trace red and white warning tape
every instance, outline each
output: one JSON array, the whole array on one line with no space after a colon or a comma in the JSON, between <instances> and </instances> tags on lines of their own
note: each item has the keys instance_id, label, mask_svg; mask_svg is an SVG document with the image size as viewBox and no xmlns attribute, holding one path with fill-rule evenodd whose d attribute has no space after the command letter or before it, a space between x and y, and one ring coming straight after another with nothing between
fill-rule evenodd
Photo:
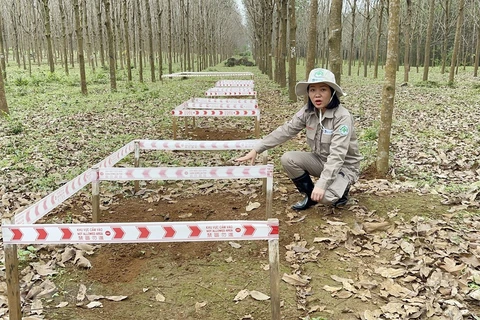
<instances>
[{"instance_id":1,"label":"red and white warning tape","mask_svg":"<svg viewBox=\"0 0 480 320\"><path fill-rule=\"evenodd\" d=\"M152 242L180 242L211 241L246 240L267 240L279 238L279 223L277 219L266 221L210 221L188 222L162 222L140 223L108 223L86 224L57 224L21 225L2 225L3 242L7 244L56 244L79 243L129 243Z\"/></svg>"},{"instance_id":2,"label":"red and white warning tape","mask_svg":"<svg viewBox=\"0 0 480 320\"><path fill-rule=\"evenodd\" d=\"M134 143L135 142L131 141L123 147L118 150L97 164L96 167L109 167L113 166L124 158L129 154L134 151Z\"/></svg>"},{"instance_id":3,"label":"red and white warning tape","mask_svg":"<svg viewBox=\"0 0 480 320\"><path fill-rule=\"evenodd\" d=\"M163 78L178 77L196 77L215 76L244 76L253 77L254 75L253 73L249 72L179 72L181 73L177 73L162 75L162 80Z\"/></svg>"},{"instance_id":4,"label":"red and white warning tape","mask_svg":"<svg viewBox=\"0 0 480 320\"><path fill-rule=\"evenodd\" d=\"M89 169L53 192L25 210L15 215L14 220L15 224L35 223L37 221L59 205L71 196L96 179L93 169Z\"/></svg>"},{"instance_id":5,"label":"red and white warning tape","mask_svg":"<svg viewBox=\"0 0 480 320\"><path fill-rule=\"evenodd\" d=\"M246 110L187 110L189 109L180 110L176 109L171 112L173 116L178 116L182 117L189 116L205 117L210 116L220 117L227 116L236 116L240 117L255 116L260 116L260 109Z\"/></svg>"},{"instance_id":6,"label":"red and white warning tape","mask_svg":"<svg viewBox=\"0 0 480 320\"><path fill-rule=\"evenodd\" d=\"M250 104L231 103L227 104L221 103L202 103L190 102L186 102L183 106L184 108L189 109L223 109L221 110L228 109L236 109L241 110L245 109L249 110L258 108L258 105L250 103Z\"/></svg>"},{"instance_id":7,"label":"red and white warning tape","mask_svg":"<svg viewBox=\"0 0 480 320\"><path fill-rule=\"evenodd\" d=\"M256 96L256 91L251 90L246 88L223 88L220 87L216 88L212 88L208 89L205 93L206 96Z\"/></svg>"},{"instance_id":8,"label":"red and white warning tape","mask_svg":"<svg viewBox=\"0 0 480 320\"><path fill-rule=\"evenodd\" d=\"M99 168L99 180L118 181L145 180L190 180L213 179L233 179L256 178L264 178L273 177L273 165L261 165L257 166L239 166L217 167L167 167L137 168Z\"/></svg>"},{"instance_id":9,"label":"red and white warning tape","mask_svg":"<svg viewBox=\"0 0 480 320\"><path fill-rule=\"evenodd\" d=\"M257 105L257 101L258 100L249 98L245 99L229 98L200 98L196 97L198 98L192 98L186 101L187 102L202 103L214 103L229 104L233 102L240 104L253 104Z\"/></svg>"},{"instance_id":10,"label":"red and white warning tape","mask_svg":"<svg viewBox=\"0 0 480 320\"><path fill-rule=\"evenodd\" d=\"M145 150L245 150L252 149L260 140L253 139L255 140L237 140L213 141L187 140L138 140L139 145L140 149Z\"/></svg>"},{"instance_id":11,"label":"red and white warning tape","mask_svg":"<svg viewBox=\"0 0 480 320\"><path fill-rule=\"evenodd\" d=\"M254 86L254 81L252 80L220 80L215 83L215 87L248 87L253 88Z\"/></svg>"}]
</instances>

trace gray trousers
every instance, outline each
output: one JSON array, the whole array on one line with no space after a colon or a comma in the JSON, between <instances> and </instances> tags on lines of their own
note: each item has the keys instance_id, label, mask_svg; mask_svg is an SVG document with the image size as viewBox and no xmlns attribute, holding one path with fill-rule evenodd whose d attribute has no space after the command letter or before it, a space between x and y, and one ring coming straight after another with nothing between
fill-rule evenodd
<instances>
[{"instance_id":1,"label":"gray trousers","mask_svg":"<svg viewBox=\"0 0 480 320\"><path fill-rule=\"evenodd\" d=\"M289 151L282 155L281 162L287 174L291 179L299 177L307 172L312 176L319 178L324 168L324 164L318 155L312 152L294 151ZM320 202L329 205L335 202L342 197L343 194L347 187L358 180L359 173L355 170L346 167L342 167L335 180L327 189L323 198Z\"/></svg>"}]
</instances>

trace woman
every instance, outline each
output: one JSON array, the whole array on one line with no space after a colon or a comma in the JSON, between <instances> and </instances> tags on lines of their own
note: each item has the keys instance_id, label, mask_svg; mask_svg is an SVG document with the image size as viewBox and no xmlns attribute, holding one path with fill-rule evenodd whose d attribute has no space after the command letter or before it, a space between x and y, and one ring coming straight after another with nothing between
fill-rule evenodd
<instances>
[{"instance_id":1,"label":"woman","mask_svg":"<svg viewBox=\"0 0 480 320\"><path fill-rule=\"evenodd\" d=\"M279 127L264 138L246 155L235 160L238 161L250 161L253 166L257 154L274 147L290 139L304 129L306 129L307 142L313 152L291 151L287 152L281 157L281 162L288 175L304 198L291 207L296 210L304 210L319 202L337 207L347 204L350 185L358 180L361 157L359 150L352 117L347 109L341 106L339 97L345 95L341 87L337 84L333 73L326 69L316 68L309 73L308 81L296 83L296 95L308 95L308 103L297 112L290 121ZM314 186L310 175L318 178Z\"/></svg>"}]
</instances>

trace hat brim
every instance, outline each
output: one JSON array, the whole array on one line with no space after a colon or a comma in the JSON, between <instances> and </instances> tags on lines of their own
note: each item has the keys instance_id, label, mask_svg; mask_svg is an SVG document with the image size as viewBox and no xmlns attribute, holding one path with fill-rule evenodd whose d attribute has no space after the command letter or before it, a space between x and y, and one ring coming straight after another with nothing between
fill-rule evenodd
<instances>
[{"instance_id":1,"label":"hat brim","mask_svg":"<svg viewBox=\"0 0 480 320\"><path fill-rule=\"evenodd\" d=\"M320 82L299 82L296 84L295 91L297 96L301 96L306 95L309 93L307 91L308 85L315 83L324 83L328 85L334 89L335 90L338 97L345 96L347 95L343 92L342 88L335 83L327 81L322 81Z\"/></svg>"}]
</instances>

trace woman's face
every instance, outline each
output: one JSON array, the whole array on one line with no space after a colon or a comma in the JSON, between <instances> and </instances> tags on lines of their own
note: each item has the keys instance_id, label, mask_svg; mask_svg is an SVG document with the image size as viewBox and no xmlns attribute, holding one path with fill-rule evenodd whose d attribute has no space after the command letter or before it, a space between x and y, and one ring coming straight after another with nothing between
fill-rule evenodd
<instances>
[{"instance_id":1,"label":"woman's face","mask_svg":"<svg viewBox=\"0 0 480 320\"><path fill-rule=\"evenodd\" d=\"M320 109L325 112L327 106L329 103L331 99L331 89L327 84L321 83L313 83L315 84L310 84L308 88L308 94L311 101L315 108Z\"/></svg>"}]
</instances>

